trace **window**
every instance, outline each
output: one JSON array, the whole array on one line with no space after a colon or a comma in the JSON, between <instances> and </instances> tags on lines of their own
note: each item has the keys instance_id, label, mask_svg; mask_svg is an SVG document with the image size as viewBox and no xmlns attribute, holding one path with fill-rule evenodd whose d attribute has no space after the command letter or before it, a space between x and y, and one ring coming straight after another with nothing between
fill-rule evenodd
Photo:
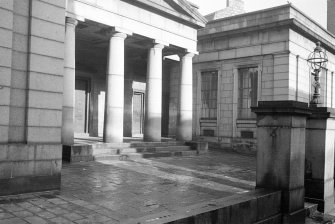
<instances>
[{"instance_id":1,"label":"window","mask_svg":"<svg viewBox=\"0 0 335 224\"><path fill-rule=\"evenodd\" d=\"M218 72L216 71L212 71L208 72L202 72L201 75L201 118L206 119L217 119L217 101L218 81Z\"/></svg>"},{"instance_id":2,"label":"window","mask_svg":"<svg viewBox=\"0 0 335 224\"><path fill-rule=\"evenodd\" d=\"M257 100L258 78L258 72L257 67L251 67L247 68L242 68L238 70L238 118L241 119L252 119L256 118L256 114L252 112L250 107L255 106L257 106Z\"/></svg>"}]
</instances>

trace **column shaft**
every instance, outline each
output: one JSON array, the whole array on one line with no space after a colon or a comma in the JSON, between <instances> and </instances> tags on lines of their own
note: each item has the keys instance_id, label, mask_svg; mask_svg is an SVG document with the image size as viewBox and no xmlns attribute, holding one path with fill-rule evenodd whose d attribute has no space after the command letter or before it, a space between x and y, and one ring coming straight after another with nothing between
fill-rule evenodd
<instances>
[{"instance_id":1,"label":"column shaft","mask_svg":"<svg viewBox=\"0 0 335 224\"><path fill-rule=\"evenodd\" d=\"M74 115L75 93L75 26L77 25L77 21L75 19L67 17L66 20L65 45L64 67L63 86L63 98L62 121L62 145L72 145L74 142Z\"/></svg>"},{"instance_id":2,"label":"column shaft","mask_svg":"<svg viewBox=\"0 0 335 224\"><path fill-rule=\"evenodd\" d=\"M177 116L177 140L184 141L188 141L192 140L192 105L193 99L192 81L193 77L192 66L192 60L193 54L188 53L180 57L180 71L179 92L179 96Z\"/></svg>"},{"instance_id":3,"label":"column shaft","mask_svg":"<svg viewBox=\"0 0 335 224\"><path fill-rule=\"evenodd\" d=\"M106 93L105 108L104 131L104 142L123 142L123 127L124 105L124 41L127 35L123 33L115 32L110 39L106 80Z\"/></svg>"},{"instance_id":4,"label":"column shaft","mask_svg":"<svg viewBox=\"0 0 335 224\"><path fill-rule=\"evenodd\" d=\"M156 44L151 48L149 49L148 56L147 74L146 81L146 90L145 113L144 136L144 141L161 141L161 125L162 103L162 50L164 45L160 44Z\"/></svg>"}]
</instances>

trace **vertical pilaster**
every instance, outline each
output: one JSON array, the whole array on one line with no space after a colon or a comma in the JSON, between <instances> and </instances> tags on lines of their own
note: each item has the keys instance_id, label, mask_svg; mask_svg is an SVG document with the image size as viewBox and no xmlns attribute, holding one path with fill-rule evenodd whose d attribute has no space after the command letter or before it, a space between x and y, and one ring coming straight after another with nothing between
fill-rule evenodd
<instances>
[{"instance_id":1,"label":"vertical pilaster","mask_svg":"<svg viewBox=\"0 0 335 224\"><path fill-rule=\"evenodd\" d=\"M192 104L193 100L192 93L193 92L192 87L193 74L192 69L192 59L195 54L189 53L180 56L180 71L179 94L178 107L177 116L177 135L176 133L177 140L184 141L188 141L192 140Z\"/></svg>"},{"instance_id":2,"label":"vertical pilaster","mask_svg":"<svg viewBox=\"0 0 335 224\"><path fill-rule=\"evenodd\" d=\"M304 179L305 157L305 140L306 118L311 112L307 104L295 101L259 101L258 106L252 109L257 115L257 159L256 182L256 188L264 188L281 190L282 196L281 208L283 215L283 223L305 223L304 196Z\"/></svg>"},{"instance_id":3,"label":"vertical pilaster","mask_svg":"<svg viewBox=\"0 0 335 224\"><path fill-rule=\"evenodd\" d=\"M63 86L63 97L62 120L62 145L72 145L74 142L74 115L75 93L75 28L78 22L72 18L68 17L66 18L65 44L64 69Z\"/></svg>"},{"instance_id":4,"label":"vertical pilaster","mask_svg":"<svg viewBox=\"0 0 335 224\"><path fill-rule=\"evenodd\" d=\"M334 209L334 153L335 131L335 110L330 108L313 108L313 113L307 121L306 136L306 153L305 186L306 192L305 197L307 201L318 204L318 210L322 212L326 213Z\"/></svg>"},{"instance_id":5,"label":"vertical pilaster","mask_svg":"<svg viewBox=\"0 0 335 224\"><path fill-rule=\"evenodd\" d=\"M110 37L108 59L106 81L106 97L105 108L104 131L104 142L123 142L124 104L124 41L127 36L127 34L120 32L111 32Z\"/></svg>"},{"instance_id":6,"label":"vertical pilaster","mask_svg":"<svg viewBox=\"0 0 335 224\"><path fill-rule=\"evenodd\" d=\"M159 44L155 44L149 49L148 56L147 74L146 81L147 85L146 86L145 116L144 133L144 141L161 141L161 126L162 104L162 51L165 45Z\"/></svg>"}]
</instances>

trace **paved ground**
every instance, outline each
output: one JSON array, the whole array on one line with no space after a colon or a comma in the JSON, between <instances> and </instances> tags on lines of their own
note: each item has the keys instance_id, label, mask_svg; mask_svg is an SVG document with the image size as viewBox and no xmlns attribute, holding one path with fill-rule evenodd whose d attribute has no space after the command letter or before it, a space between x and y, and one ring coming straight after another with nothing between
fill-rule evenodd
<instances>
[{"instance_id":1,"label":"paved ground","mask_svg":"<svg viewBox=\"0 0 335 224\"><path fill-rule=\"evenodd\" d=\"M7 223L93 223L119 223L128 219L146 216L164 211L173 211L179 208L209 200L228 196L254 189L255 169L255 158L236 154L211 152L207 155L184 157L174 157L158 159L130 161L107 161L103 163L91 162L72 164L64 164L62 174L62 189L59 196L51 193L39 194L28 194L20 196L0 198L0 224Z\"/></svg>"},{"instance_id":2,"label":"paved ground","mask_svg":"<svg viewBox=\"0 0 335 224\"><path fill-rule=\"evenodd\" d=\"M52 192L6 197L0 198L0 224L10 224L31 223L35 224L46 223L122 223L126 220L145 217L165 211L174 211L179 208L200 203L208 200L221 198L253 189L255 184L255 157L229 153L211 152L207 155L184 157L175 157L145 160L127 161L86 162L74 164L64 164L62 172L62 188L59 194ZM309 219L307 223L321 223Z\"/></svg>"}]
</instances>

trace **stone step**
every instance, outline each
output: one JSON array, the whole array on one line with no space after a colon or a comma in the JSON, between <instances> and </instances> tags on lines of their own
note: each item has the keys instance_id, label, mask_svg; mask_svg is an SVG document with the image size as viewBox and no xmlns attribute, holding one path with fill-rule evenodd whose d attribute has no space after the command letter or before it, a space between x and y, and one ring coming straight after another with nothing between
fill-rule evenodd
<instances>
[{"instance_id":1,"label":"stone step","mask_svg":"<svg viewBox=\"0 0 335 224\"><path fill-rule=\"evenodd\" d=\"M105 149L110 148L108 149L119 148L117 149L124 148L129 148L146 147L150 147L169 146L184 145L184 142L176 141L169 141L165 142L139 142L121 143L100 143L92 145L91 144L92 149Z\"/></svg>"},{"instance_id":2,"label":"stone step","mask_svg":"<svg viewBox=\"0 0 335 224\"><path fill-rule=\"evenodd\" d=\"M161 157L166 156L181 156L198 154L202 154L207 152L208 148L208 144L201 142L174 142L170 141L168 142L143 142L121 143L100 143L89 145L82 145L78 144L70 146L63 145L63 160L69 162L92 161L94 156L98 157L103 154L107 154L111 156L115 154L117 159L119 155L134 153L142 153L141 158Z\"/></svg>"},{"instance_id":3,"label":"stone step","mask_svg":"<svg viewBox=\"0 0 335 224\"><path fill-rule=\"evenodd\" d=\"M138 153L129 153L127 154L98 154L94 156L94 161L98 161L115 160L122 161L133 160L143 158L142 154Z\"/></svg>"},{"instance_id":4,"label":"stone step","mask_svg":"<svg viewBox=\"0 0 335 224\"><path fill-rule=\"evenodd\" d=\"M102 154L102 153L117 154L137 153L142 153L146 152L150 153L159 152L169 152L184 151L192 149L188 146L183 145L181 146L174 146L154 147L140 147L134 148L136 147L130 148L110 149L109 148L101 149L94 149L93 151L93 155Z\"/></svg>"},{"instance_id":5,"label":"stone step","mask_svg":"<svg viewBox=\"0 0 335 224\"><path fill-rule=\"evenodd\" d=\"M149 152L141 153L129 153L115 154L103 153L94 155L94 160L96 161L115 160L121 160L119 161L128 160L134 160L142 158L153 158L166 157L181 156L185 156L196 155L197 151L190 150L186 150L184 151L173 151L169 152L167 151L161 152L147 153Z\"/></svg>"},{"instance_id":6,"label":"stone step","mask_svg":"<svg viewBox=\"0 0 335 224\"><path fill-rule=\"evenodd\" d=\"M305 208L306 213L306 217L312 217L317 211L318 204L308 203L310 202L305 202L304 206Z\"/></svg>"}]
</instances>

